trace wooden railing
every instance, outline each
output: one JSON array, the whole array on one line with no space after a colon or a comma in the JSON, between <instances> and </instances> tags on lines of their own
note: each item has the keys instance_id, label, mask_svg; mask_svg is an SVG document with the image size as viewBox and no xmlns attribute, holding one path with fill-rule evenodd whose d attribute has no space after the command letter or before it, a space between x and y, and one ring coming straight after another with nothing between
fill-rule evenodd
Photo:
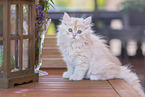
<instances>
[{"instance_id":1,"label":"wooden railing","mask_svg":"<svg viewBox=\"0 0 145 97\"><path fill-rule=\"evenodd\" d=\"M108 42L113 39L119 39L121 42L121 48L122 50L120 55L118 55L122 58L126 58L128 57L126 49L127 48L127 44L129 40L135 40L137 42L137 46L138 50L137 51L141 50L140 53L141 51L140 55L137 53L138 56L143 56L142 54L143 52L141 48L141 47L145 41L145 25L132 26L130 22L132 22L131 21L128 15L124 14L120 12L115 12L101 11L97 11L97 14L96 11L91 11L93 12L66 12L71 16L79 17L86 16L92 16L93 20L92 19L93 24L95 24L93 28L97 34L102 35ZM60 24L60 20L59 19L63 16L64 12L51 12L50 11L49 16L55 24L57 28L57 25ZM110 28L111 21L114 19L118 19L122 22L123 26L124 27L120 30L114 30ZM98 25L96 23L99 21L102 21L104 25L104 27L102 28L98 28Z\"/></svg>"}]
</instances>

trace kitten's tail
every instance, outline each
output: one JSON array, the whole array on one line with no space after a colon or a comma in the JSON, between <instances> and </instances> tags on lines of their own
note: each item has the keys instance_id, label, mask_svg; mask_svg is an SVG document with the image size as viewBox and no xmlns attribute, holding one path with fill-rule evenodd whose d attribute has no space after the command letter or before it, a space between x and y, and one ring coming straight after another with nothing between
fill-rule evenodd
<instances>
[{"instance_id":1,"label":"kitten's tail","mask_svg":"<svg viewBox=\"0 0 145 97\"><path fill-rule=\"evenodd\" d=\"M145 97L145 95L142 87L140 83L140 81L138 77L135 73L131 72L131 70L126 66L121 66L121 72L118 78L122 78L128 82L136 91L138 91L141 96L142 94L142 97Z\"/></svg>"}]
</instances>

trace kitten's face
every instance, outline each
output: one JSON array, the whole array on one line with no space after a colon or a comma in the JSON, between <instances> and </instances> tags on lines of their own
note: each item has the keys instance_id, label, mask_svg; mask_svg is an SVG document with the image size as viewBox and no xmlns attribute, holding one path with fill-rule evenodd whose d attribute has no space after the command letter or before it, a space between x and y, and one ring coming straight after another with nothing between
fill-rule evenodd
<instances>
[{"instance_id":1,"label":"kitten's face","mask_svg":"<svg viewBox=\"0 0 145 97\"><path fill-rule=\"evenodd\" d=\"M91 17L85 19L81 18L70 18L68 14L66 12L63 17L62 23L65 27L65 31L64 32L67 36L69 38L72 40L78 40L82 38L88 34L87 29L89 29L91 21Z\"/></svg>"}]
</instances>

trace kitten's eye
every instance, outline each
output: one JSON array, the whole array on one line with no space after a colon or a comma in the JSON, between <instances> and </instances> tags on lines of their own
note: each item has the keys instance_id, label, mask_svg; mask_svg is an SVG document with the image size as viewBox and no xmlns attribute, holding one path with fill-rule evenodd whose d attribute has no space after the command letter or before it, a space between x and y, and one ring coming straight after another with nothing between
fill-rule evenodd
<instances>
[{"instance_id":1,"label":"kitten's eye","mask_svg":"<svg viewBox=\"0 0 145 97\"><path fill-rule=\"evenodd\" d=\"M77 33L80 34L83 32L80 30L78 30Z\"/></svg>"},{"instance_id":2,"label":"kitten's eye","mask_svg":"<svg viewBox=\"0 0 145 97\"><path fill-rule=\"evenodd\" d=\"M70 27L68 30L69 32L73 32L73 31Z\"/></svg>"}]
</instances>

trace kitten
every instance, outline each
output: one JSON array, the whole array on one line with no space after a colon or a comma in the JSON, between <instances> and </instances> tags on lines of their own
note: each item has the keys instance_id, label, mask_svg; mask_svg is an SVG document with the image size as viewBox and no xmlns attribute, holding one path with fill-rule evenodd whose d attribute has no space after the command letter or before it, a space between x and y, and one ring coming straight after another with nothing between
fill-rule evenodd
<instances>
[{"instance_id":1,"label":"kitten","mask_svg":"<svg viewBox=\"0 0 145 97\"><path fill-rule=\"evenodd\" d=\"M132 72L131 71L127 66L121 66L121 64L119 60L114 56L111 53L105 43L105 41L98 36L94 35L92 30L91 29L91 17L89 17L85 19L81 18L77 18L71 17L66 13L65 12L62 21L62 23L58 26L57 43L64 58L65 63L66 61L67 67L67 72L64 72L63 74L63 78L69 78L69 80L83 80L83 78L86 78L92 80L105 80L117 78L122 78L125 80L135 89L143 96L144 96L144 93L141 86L139 82L140 82L136 74Z\"/></svg>"}]
</instances>

